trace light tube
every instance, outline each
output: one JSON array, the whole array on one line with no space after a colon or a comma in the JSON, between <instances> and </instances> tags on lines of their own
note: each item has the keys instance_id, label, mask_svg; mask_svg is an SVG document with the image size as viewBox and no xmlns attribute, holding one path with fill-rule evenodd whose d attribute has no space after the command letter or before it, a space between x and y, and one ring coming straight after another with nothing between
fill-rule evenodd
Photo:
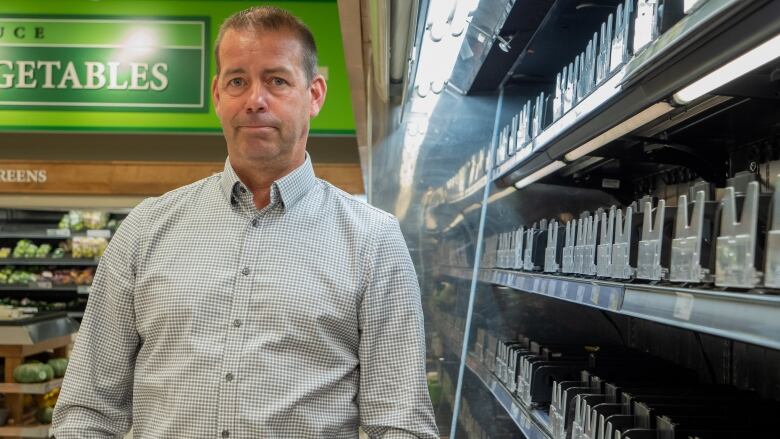
<instances>
[{"instance_id":1,"label":"light tube","mask_svg":"<svg viewBox=\"0 0 780 439\"><path fill-rule=\"evenodd\" d=\"M680 104L685 104L694 100L769 62L772 61L780 56L780 34L776 36L735 59L731 61L679 91L673 95L674 100Z\"/></svg>"},{"instance_id":2,"label":"light tube","mask_svg":"<svg viewBox=\"0 0 780 439\"><path fill-rule=\"evenodd\" d=\"M674 108L666 102L658 102L619 124L613 127L575 149L565 154L566 161L574 161L619 138L639 128L665 114L671 111Z\"/></svg>"},{"instance_id":3,"label":"light tube","mask_svg":"<svg viewBox=\"0 0 780 439\"><path fill-rule=\"evenodd\" d=\"M550 174L566 166L566 163L560 160L558 160L551 163L529 175L523 178L514 184L517 189L521 189Z\"/></svg>"}]
</instances>

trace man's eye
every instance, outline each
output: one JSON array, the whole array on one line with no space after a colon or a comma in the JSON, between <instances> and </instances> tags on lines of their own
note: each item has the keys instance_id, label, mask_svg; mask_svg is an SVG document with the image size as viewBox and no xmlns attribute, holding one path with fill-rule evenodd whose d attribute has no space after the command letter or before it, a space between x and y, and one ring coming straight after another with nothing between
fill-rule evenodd
<instances>
[{"instance_id":1,"label":"man's eye","mask_svg":"<svg viewBox=\"0 0 780 439\"><path fill-rule=\"evenodd\" d=\"M287 84L287 81L281 78L273 78L272 83L277 86L282 86Z\"/></svg>"},{"instance_id":2,"label":"man's eye","mask_svg":"<svg viewBox=\"0 0 780 439\"><path fill-rule=\"evenodd\" d=\"M228 86L239 87L243 85L244 85L244 80L241 78L234 78L230 80L229 79Z\"/></svg>"}]
</instances>

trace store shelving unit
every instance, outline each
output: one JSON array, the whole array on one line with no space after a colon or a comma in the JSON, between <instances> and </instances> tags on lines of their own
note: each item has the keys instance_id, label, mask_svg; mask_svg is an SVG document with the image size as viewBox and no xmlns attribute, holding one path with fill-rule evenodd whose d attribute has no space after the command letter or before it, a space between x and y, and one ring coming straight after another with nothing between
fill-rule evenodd
<instances>
[{"instance_id":1,"label":"store shelving unit","mask_svg":"<svg viewBox=\"0 0 780 439\"><path fill-rule=\"evenodd\" d=\"M778 61L726 87L685 103L672 97L680 90L747 51L780 33L780 1L704 0L636 53L630 48L620 65L562 115L552 122L552 99L545 104L541 127L528 143L499 158L498 144L511 145L502 129L512 126L520 107L542 91L549 97L557 72L572 60L556 53L583 50L588 42L567 38L567 29L581 12L589 26L598 18L599 25L623 0L596 2L504 2L484 6L475 13L472 23L483 27L478 32L517 59L496 92L495 143L477 154L499 161L490 178L457 180L458 171L446 174L438 162L435 168L451 186L466 188L448 197L445 184L435 189L435 201L424 207L420 240L410 239L410 249L423 247L420 267L427 267L432 291L440 291L439 283L456 284L459 307L426 315L447 348L460 358L465 339L468 343L476 327L507 342L525 338L554 343L617 344L695 371L702 382L728 385L778 400L776 364L760 364L780 360L780 295L770 288L718 288L708 280L698 283L612 279L500 268L480 261L484 254L466 254L487 246L485 240L549 218L566 223L581 213L615 205L623 208L647 194L664 200L670 208L698 177L721 189L737 172L749 169L761 180L764 196L772 190L767 177L779 174L776 135L770 115L776 115ZM475 376L517 427L517 438L552 438L546 411L524 405L472 352L461 360L469 376ZM548 4L547 15L534 30L524 28L525 21L488 25L490 18L522 16L523 8L541 8ZM460 147L465 157L475 157L472 145L484 144L485 136L469 138L451 125L446 125L453 151ZM468 91L462 100L451 99L431 116L430 121L473 116L455 111L469 102ZM433 139L418 159L418 168L433 167L441 145ZM470 48L480 51L481 61L462 58L457 62L488 62L493 54L482 56L492 43L466 37ZM496 73L496 65L466 65L468 71ZM464 403L476 404L481 396L466 391L459 396ZM740 151L765 138L770 138L758 153ZM474 304L472 322L465 322L467 301ZM681 168L687 172L681 177L665 175ZM540 55L557 58L545 67ZM408 219L405 231L416 229L415 220ZM739 115L755 112L755 122ZM426 250L440 258L432 263ZM741 135L755 127L757 135ZM463 334L463 327L472 327L472 333ZM481 264L475 277L473 264Z\"/></svg>"},{"instance_id":2,"label":"store shelving unit","mask_svg":"<svg viewBox=\"0 0 780 439\"><path fill-rule=\"evenodd\" d=\"M0 259L0 264L15 266L79 266L83 267L98 266L99 259L58 258L7 258L5 259Z\"/></svg>"},{"instance_id":3,"label":"store shelving unit","mask_svg":"<svg viewBox=\"0 0 780 439\"><path fill-rule=\"evenodd\" d=\"M10 284L0 285L0 292L48 292L46 291L56 292L88 294L90 289L90 285L61 285L53 284L50 282L37 282L30 284Z\"/></svg>"},{"instance_id":4,"label":"store shelving unit","mask_svg":"<svg viewBox=\"0 0 780 439\"><path fill-rule=\"evenodd\" d=\"M479 277L480 281L513 289L521 292L540 295L628 316L745 342L773 349L780 349L780 296L750 293L716 291L683 287L631 284L583 278L582 279L537 273L528 273L497 269L481 269ZM461 279L471 279L471 270L449 267L442 270L444 274Z\"/></svg>"},{"instance_id":5,"label":"store shelving unit","mask_svg":"<svg viewBox=\"0 0 780 439\"><path fill-rule=\"evenodd\" d=\"M49 425L29 424L31 425L15 426L4 426L0 427L0 436L5 437L36 438L47 438L51 437L50 433L51 427Z\"/></svg>"},{"instance_id":6,"label":"store shelving unit","mask_svg":"<svg viewBox=\"0 0 780 439\"><path fill-rule=\"evenodd\" d=\"M62 386L63 378L58 378L42 383L0 383L0 393L7 393L29 394L42 395Z\"/></svg>"},{"instance_id":7,"label":"store shelving unit","mask_svg":"<svg viewBox=\"0 0 780 439\"><path fill-rule=\"evenodd\" d=\"M62 241L60 240L76 237L96 237L111 238L113 231L106 229L96 229L77 232L73 232L68 229L43 229L36 227L27 227L23 228L13 227L6 227L0 230L0 239L25 239Z\"/></svg>"},{"instance_id":8,"label":"store shelving unit","mask_svg":"<svg viewBox=\"0 0 780 439\"><path fill-rule=\"evenodd\" d=\"M493 395L498 403L512 420L523 435L528 439L551 439L548 415L543 410L535 409L529 411L508 389L473 356L470 354L466 360L466 366L483 384Z\"/></svg>"},{"instance_id":9,"label":"store shelving unit","mask_svg":"<svg viewBox=\"0 0 780 439\"><path fill-rule=\"evenodd\" d=\"M761 41L780 32L780 24L770 18L780 13L780 6L773 2L759 1L709 0L682 19L628 61L560 118L546 127L531 142L533 153L522 156L514 156L499 165L494 173L494 181L510 184L532 174L556 160L564 160L568 163L578 160L568 156L573 150L621 125L634 115L637 119L630 122L632 128L623 134L659 121L682 123L697 112L695 107L711 105L706 101L679 105L670 100L673 94L711 70L724 64Z\"/></svg>"},{"instance_id":10,"label":"store shelving unit","mask_svg":"<svg viewBox=\"0 0 780 439\"><path fill-rule=\"evenodd\" d=\"M61 378L42 383L21 384L13 382L13 370L31 356L48 351L53 351L55 356L67 357L67 348L72 342L72 336L78 329L78 324L64 312L50 315L30 318L15 322L5 322L0 328L0 356L4 361L5 382L0 384L0 393L4 393L11 417L16 423L0 427L0 437L49 437L50 425L40 425L24 412L23 394L41 395L61 386Z\"/></svg>"},{"instance_id":11,"label":"store shelving unit","mask_svg":"<svg viewBox=\"0 0 780 439\"><path fill-rule=\"evenodd\" d=\"M497 402L520 431L529 439L551 439L549 420L546 411L539 409L530 409L513 395L480 361L473 353L469 352L465 361L465 368L476 377L487 391L491 393ZM437 334L442 340L449 351L456 357L460 358L461 344L453 335L459 332L452 324L444 321L436 321L434 324Z\"/></svg>"}]
</instances>

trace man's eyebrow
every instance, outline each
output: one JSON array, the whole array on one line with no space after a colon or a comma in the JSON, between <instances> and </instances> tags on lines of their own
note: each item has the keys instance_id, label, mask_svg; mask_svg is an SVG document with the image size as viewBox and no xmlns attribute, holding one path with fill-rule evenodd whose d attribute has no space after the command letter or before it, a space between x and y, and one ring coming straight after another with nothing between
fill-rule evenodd
<instances>
[{"instance_id":1,"label":"man's eyebrow","mask_svg":"<svg viewBox=\"0 0 780 439\"><path fill-rule=\"evenodd\" d=\"M266 69L262 72L265 74L275 74L279 73L290 74L292 73L292 70L286 67L280 66L279 67L275 67Z\"/></svg>"},{"instance_id":2,"label":"man's eyebrow","mask_svg":"<svg viewBox=\"0 0 780 439\"><path fill-rule=\"evenodd\" d=\"M245 71L243 68L239 67L235 68L233 68L229 69L224 72L225 75L229 75L239 73L245 73Z\"/></svg>"}]
</instances>

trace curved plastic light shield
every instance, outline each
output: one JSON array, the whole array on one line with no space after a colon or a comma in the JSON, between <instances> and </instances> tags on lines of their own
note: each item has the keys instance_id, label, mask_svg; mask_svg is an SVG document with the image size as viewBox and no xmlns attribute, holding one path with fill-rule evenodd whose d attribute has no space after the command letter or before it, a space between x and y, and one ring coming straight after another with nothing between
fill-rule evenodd
<instances>
[{"instance_id":1,"label":"curved plastic light shield","mask_svg":"<svg viewBox=\"0 0 780 439\"><path fill-rule=\"evenodd\" d=\"M680 104L686 104L734 80L743 75L780 57L780 34L763 43L751 50L703 77L677 92L673 96L674 101Z\"/></svg>"}]
</instances>

